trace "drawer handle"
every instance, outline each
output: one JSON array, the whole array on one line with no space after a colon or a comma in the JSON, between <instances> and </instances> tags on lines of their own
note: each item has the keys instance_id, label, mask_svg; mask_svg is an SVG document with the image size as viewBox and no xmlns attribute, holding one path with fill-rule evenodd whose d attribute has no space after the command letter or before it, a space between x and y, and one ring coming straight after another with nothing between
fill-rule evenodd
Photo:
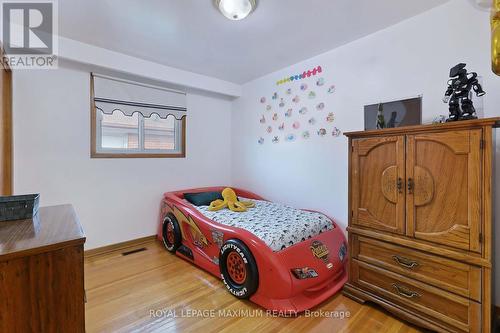
<instances>
[{"instance_id":1,"label":"drawer handle","mask_svg":"<svg viewBox=\"0 0 500 333\"><path fill-rule=\"evenodd\" d=\"M397 255L392 256L392 257L397 264L399 264L399 265L409 269L413 269L419 266L419 263L415 261L411 260L407 258L401 257Z\"/></svg>"},{"instance_id":2,"label":"drawer handle","mask_svg":"<svg viewBox=\"0 0 500 333\"><path fill-rule=\"evenodd\" d=\"M399 285L396 283L392 284L392 285L396 290L398 294L407 298L416 298L421 297L421 294L417 293L419 292L412 291L406 287Z\"/></svg>"}]
</instances>

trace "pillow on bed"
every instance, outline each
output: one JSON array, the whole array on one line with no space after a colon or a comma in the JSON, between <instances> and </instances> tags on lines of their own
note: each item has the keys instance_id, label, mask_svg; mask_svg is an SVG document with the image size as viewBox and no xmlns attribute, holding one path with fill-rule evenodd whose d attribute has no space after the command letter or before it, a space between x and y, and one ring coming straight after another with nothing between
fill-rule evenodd
<instances>
[{"instance_id":1,"label":"pillow on bed","mask_svg":"<svg viewBox=\"0 0 500 333\"><path fill-rule=\"evenodd\" d=\"M196 206L206 206L210 205L211 202L219 199L223 200L222 194L219 192L202 192L198 193L184 193L184 198L192 204Z\"/></svg>"}]
</instances>

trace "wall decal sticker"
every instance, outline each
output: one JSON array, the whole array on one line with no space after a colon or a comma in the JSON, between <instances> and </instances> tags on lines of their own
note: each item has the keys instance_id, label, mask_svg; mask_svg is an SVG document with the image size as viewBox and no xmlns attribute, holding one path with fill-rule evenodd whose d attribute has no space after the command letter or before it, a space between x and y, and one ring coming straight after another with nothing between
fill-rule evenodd
<instances>
[{"instance_id":1,"label":"wall decal sticker","mask_svg":"<svg viewBox=\"0 0 500 333\"><path fill-rule=\"evenodd\" d=\"M332 132L332 136L334 137L337 137L341 136L342 132L336 127L335 126Z\"/></svg>"},{"instance_id":2,"label":"wall decal sticker","mask_svg":"<svg viewBox=\"0 0 500 333\"><path fill-rule=\"evenodd\" d=\"M320 137L336 138L342 135L342 131L336 127L336 115L330 105L330 99L336 91L336 87L332 82L334 78L326 75L321 66L317 66L298 74L294 74L277 81L277 86L284 85L283 87L277 87L275 91L260 98L260 103L264 105L269 113L260 112L259 121L262 125L258 144L266 144L295 141L300 140L314 140L316 134ZM266 134L271 134L265 141ZM317 114L313 112L324 111Z\"/></svg>"},{"instance_id":3,"label":"wall decal sticker","mask_svg":"<svg viewBox=\"0 0 500 333\"><path fill-rule=\"evenodd\" d=\"M318 66L310 70L302 72L304 73L291 75L282 79L277 81L275 85L281 85L286 83L295 81L311 77L321 73L323 71L321 66Z\"/></svg>"}]
</instances>

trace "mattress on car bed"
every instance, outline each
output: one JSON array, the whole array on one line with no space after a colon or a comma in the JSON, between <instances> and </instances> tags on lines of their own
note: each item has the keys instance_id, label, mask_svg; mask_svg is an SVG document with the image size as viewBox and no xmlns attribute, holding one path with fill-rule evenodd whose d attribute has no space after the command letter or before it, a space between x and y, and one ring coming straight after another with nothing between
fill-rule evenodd
<instances>
[{"instance_id":1,"label":"mattress on car bed","mask_svg":"<svg viewBox=\"0 0 500 333\"><path fill-rule=\"evenodd\" d=\"M301 210L290 207L282 204L265 201L240 198L240 201L251 201L255 203L255 208L250 208L245 212L234 212L227 209L216 211L209 211L207 206L200 206L195 208L205 216L216 222L232 227L236 227L247 230L258 237L266 243L273 251L277 252L295 244L317 235L325 231L333 229L333 223L328 217L320 213Z\"/></svg>"}]
</instances>

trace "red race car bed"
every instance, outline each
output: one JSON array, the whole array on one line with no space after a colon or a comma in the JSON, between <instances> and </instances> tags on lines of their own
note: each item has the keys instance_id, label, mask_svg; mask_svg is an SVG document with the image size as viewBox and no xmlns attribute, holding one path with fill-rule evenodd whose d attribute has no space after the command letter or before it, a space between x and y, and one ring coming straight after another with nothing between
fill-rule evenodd
<instances>
[{"instance_id":1,"label":"red race car bed","mask_svg":"<svg viewBox=\"0 0 500 333\"><path fill-rule=\"evenodd\" d=\"M184 199L184 193L222 192L223 187L193 189L167 193L163 197L157 238L163 242L167 250L195 264L216 276L220 276L230 293L239 298L247 298L267 309L289 313L302 312L317 305L339 291L347 280L347 258L346 240L343 233L331 218L318 212L297 209L284 205L267 201L255 194L239 189L234 189L240 201L252 201L256 205L244 212L235 212L225 209L211 212L206 205L196 206Z\"/></svg>"}]
</instances>

